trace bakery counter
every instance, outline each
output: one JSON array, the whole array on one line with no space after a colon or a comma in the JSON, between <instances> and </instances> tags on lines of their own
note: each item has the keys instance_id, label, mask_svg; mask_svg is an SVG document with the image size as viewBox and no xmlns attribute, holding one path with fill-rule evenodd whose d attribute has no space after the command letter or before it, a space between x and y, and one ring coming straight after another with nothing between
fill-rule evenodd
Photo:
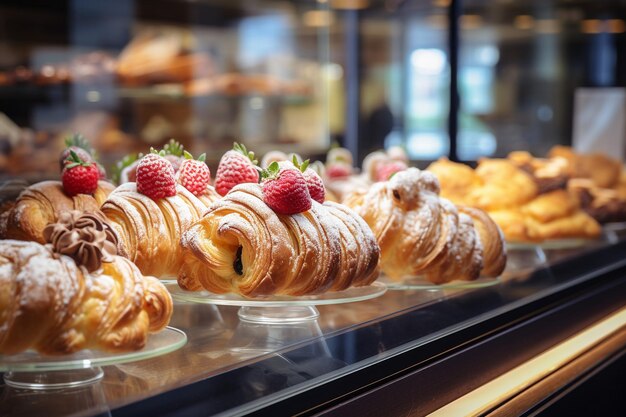
<instances>
[{"instance_id":1,"label":"bakery counter","mask_svg":"<svg viewBox=\"0 0 626 417\"><path fill-rule=\"evenodd\" d=\"M270 320L265 323L241 320L239 307L177 301L171 325L187 333L188 341L183 348L159 357L103 367L105 378L94 384L61 390L31 391L2 386L0 409L2 415L102 415L125 416L148 415L239 415L243 414L274 415L314 414L345 415L359 410L367 415L426 414L438 409L577 333L626 305L626 242L615 236L603 241L544 251L549 265L518 273L510 268L500 280L480 288L456 288L409 290L389 290L381 296L368 300L318 306L319 317L292 323Z\"/></svg>"}]
</instances>

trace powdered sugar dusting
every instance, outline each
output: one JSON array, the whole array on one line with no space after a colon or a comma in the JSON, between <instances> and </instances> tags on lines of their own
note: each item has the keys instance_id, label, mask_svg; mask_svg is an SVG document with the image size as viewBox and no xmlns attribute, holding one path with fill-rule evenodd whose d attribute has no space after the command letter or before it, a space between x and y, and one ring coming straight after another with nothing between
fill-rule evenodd
<instances>
[{"instance_id":1,"label":"powdered sugar dusting","mask_svg":"<svg viewBox=\"0 0 626 417\"><path fill-rule=\"evenodd\" d=\"M232 291L251 296L267 294L289 294L298 295L317 292L339 285L335 278L339 272L343 272L341 285L348 286L358 281L357 270L372 276L371 259L378 259L378 249L373 236L363 221L353 212L346 208L337 209L331 202L328 206L313 202L311 210L291 216L275 214L264 202L260 185L248 183L237 185L221 200L214 203L191 231L181 241L187 252L194 255L195 260L190 260L184 265L179 278L189 288L203 287L211 291L224 292ZM243 273L239 277L231 264L238 247L243 247ZM251 250L254 254L255 264L250 265L246 256ZM230 285L224 285L226 280L232 280ZM362 262L368 265L357 268ZM197 266L199 261L204 267Z\"/></svg>"}]
</instances>

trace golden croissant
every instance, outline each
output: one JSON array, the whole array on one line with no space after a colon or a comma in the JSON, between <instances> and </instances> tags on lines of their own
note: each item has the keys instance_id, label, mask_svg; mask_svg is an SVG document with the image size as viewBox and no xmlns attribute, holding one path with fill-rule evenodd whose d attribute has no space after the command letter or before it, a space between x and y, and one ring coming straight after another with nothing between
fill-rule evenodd
<instances>
[{"instance_id":1,"label":"golden croissant","mask_svg":"<svg viewBox=\"0 0 626 417\"><path fill-rule=\"evenodd\" d=\"M37 243L12 240L2 240L0 246L0 354L15 354L30 348L44 354L67 354L83 349L95 349L107 351L131 351L140 349L145 345L149 332L159 331L167 325L172 313L172 301L167 291L157 279L143 276L131 262L119 256L114 256L112 262L105 262L97 272L88 273L67 256L54 254L49 247Z\"/></svg>"},{"instance_id":2,"label":"golden croissant","mask_svg":"<svg viewBox=\"0 0 626 417\"><path fill-rule=\"evenodd\" d=\"M482 159L475 171L461 164L443 160L431 164L428 169L443 180L441 182L442 194L457 204L464 204L485 210L501 229L508 241L542 241L546 239L573 238L597 238L601 231L599 224L591 217L581 210L579 200L572 194L555 186L563 186L563 160L559 159L549 162L533 160L529 161L529 155L519 152L511 155L509 159ZM531 168L519 168L531 164ZM526 170L533 171L530 175Z\"/></svg>"},{"instance_id":3,"label":"golden croissant","mask_svg":"<svg viewBox=\"0 0 626 417\"><path fill-rule=\"evenodd\" d=\"M137 192L136 183L125 183L118 187L103 204L101 209L109 221L119 240L118 247L119 253L134 262L144 274L160 277L176 275L182 263L182 249L179 244L182 233L201 217L211 203L220 197L210 185L205 193L199 198L180 185L176 186L177 195L157 200Z\"/></svg>"},{"instance_id":4,"label":"golden croissant","mask_svg":"<svg viewBox=\"0 0 626 417\"><path fill-rule=\"evenodd\" d=\"M204 289L214 293L235 293L250 297L274 294L301 295L343 290L353 286L363 286L371 284L378 276L379 249L374 237L364 221L345 206L330 202L320 204L314 201L311 210L293 215L278 215L264 203L260 184L242 184L235 187L221 200L214 203L203 217L184 234L181 240L185 259L178 277L179 284L183 289L192 290Z\"/></svg>"},{"instance_id":5,"label":"golden croissant","mask_svg":"<svg viewBox=\"0 0 626 417\"><path fill-rule=\"evenodd\" d=\"M45 181L33 185L25 189L20 195L14 207L3 217L5 222L0 227L0 238L34 241L44 244L43 230L48 224L56 222L60 213L75 210L82 212L96 212L115 186L105 181L99 181L97 189L93 196L84 194L79 194L73 197L66 196L61 181Z\"/></svg>"},{"instance_id":6,"label":"golden croissant","mask_svg":"<svg viewBox=\"0 0 626 417\"><path fill-rule=\"evenodd\" d=\"M473 280L481 276L498 276L504 269L506 262L506 253L502 235L496 224L481 210L455 206L450 201L439 196L439 182L432 173L413 168L395 174L389 181L374 184L367 192L356 191L344 202L362 216L374 233L381 249L381 270L391 278L397 280L412 276L423 276L431 282L438 284L456 280Z\"/></svg>"}]
</instances>

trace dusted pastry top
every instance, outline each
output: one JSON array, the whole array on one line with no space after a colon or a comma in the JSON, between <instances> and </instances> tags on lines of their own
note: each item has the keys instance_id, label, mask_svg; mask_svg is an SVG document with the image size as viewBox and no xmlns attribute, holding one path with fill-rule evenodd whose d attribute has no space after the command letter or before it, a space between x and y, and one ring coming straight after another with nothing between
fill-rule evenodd
<instances>
[{"instance_id":1,"label":"dusted pastry top","mask_svg":"<svg viewBox=\"0 0 626 417\"><path fill-rule=\"evenodd\" d=\"M102 262L112 262L113 256L117 254L117 237L101 213L82 213L78 211L70 211L59 214L58 222L49 224L43 231L46 242L51 244L54 252L68 256L74 259L78 265L84 266L90 273L102 267Z\"/></svg>"}]
</instances>

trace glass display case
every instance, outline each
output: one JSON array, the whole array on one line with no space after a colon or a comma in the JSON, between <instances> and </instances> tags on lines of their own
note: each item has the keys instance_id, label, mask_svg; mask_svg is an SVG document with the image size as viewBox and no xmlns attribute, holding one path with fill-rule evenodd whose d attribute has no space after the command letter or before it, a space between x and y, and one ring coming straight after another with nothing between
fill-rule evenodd
<instances>
[{"instance_id":1,"label":"glass display case","mask_svg":"<svg viewBox=\"0 0 626 417\"><path fill-rule=\"evenodd\" d=\"M275 148L306 154L322 154L329 147L327 84L342 71L328 62L328 13L323 6L314 2L175 1L145 2L128 0L100 4L69 1L48 5L11 2L2 4L2 61L0 65L0 111L2 115L2 148L1 175L42 178L58 176L56 156L63 147L63 137L79 132L90 140L108 169L125 155L161 147L171 138L175 138L194 154L205 152L212 166L234 141L244 142L261 154Z\"/></svg>"},{"instance_id":2,"label":"glass display case","mask_svg":"<svg viewBox=\"0 0 626 417\"><path fill-rule=\"evenodd\" d=\"M522 149L542 157L553 145L602 143L621 149L625 143L597 134L591 142L577 134L583 111L574 104L595 102L584 95L610 91L615 100L596 122L602 132L626 132L620 99L625 110L626 4L622 1L534 1L522 4L510 1L314 0L137 0L38 2L9 0L0 4L0 226L25 185L59 178L59 158L67 136L78 132L89 139L111 179L119 180L121 159L164 147L172 137L195 155L205 153L213 175L221 156L238 140L262 156L273 149L322 160L335 143L350 149L358 166L373 150L404 148L410 164L420 166L443 156L472 162ZM108 354L96 350L52 357L30 353L0 356L0 415L94 416L279 415L486 415L539 414L600 368L608 368L623 355L626 344L626 222L595 223L598 237L505 243L500 229L494 228L508 253L508 264L500 276L448 283L376 281L373 285L299 297L273 296L256 298L183 291L176 281L162 280L175 301L169 327L138 352ZM626 192L626 171L619 160L611 193ZM556 175L540 185L565 193L567 181ZM228 266L235 270L244 268L240 248ZM588 413L608 413L609 399ZM0 255L0 275L9 269ZM517 197L516 183L507 195ZM535 175L526 164L519 170ZM365 174L354 166L355 178Z\"/></svg>"}]
</instances>

